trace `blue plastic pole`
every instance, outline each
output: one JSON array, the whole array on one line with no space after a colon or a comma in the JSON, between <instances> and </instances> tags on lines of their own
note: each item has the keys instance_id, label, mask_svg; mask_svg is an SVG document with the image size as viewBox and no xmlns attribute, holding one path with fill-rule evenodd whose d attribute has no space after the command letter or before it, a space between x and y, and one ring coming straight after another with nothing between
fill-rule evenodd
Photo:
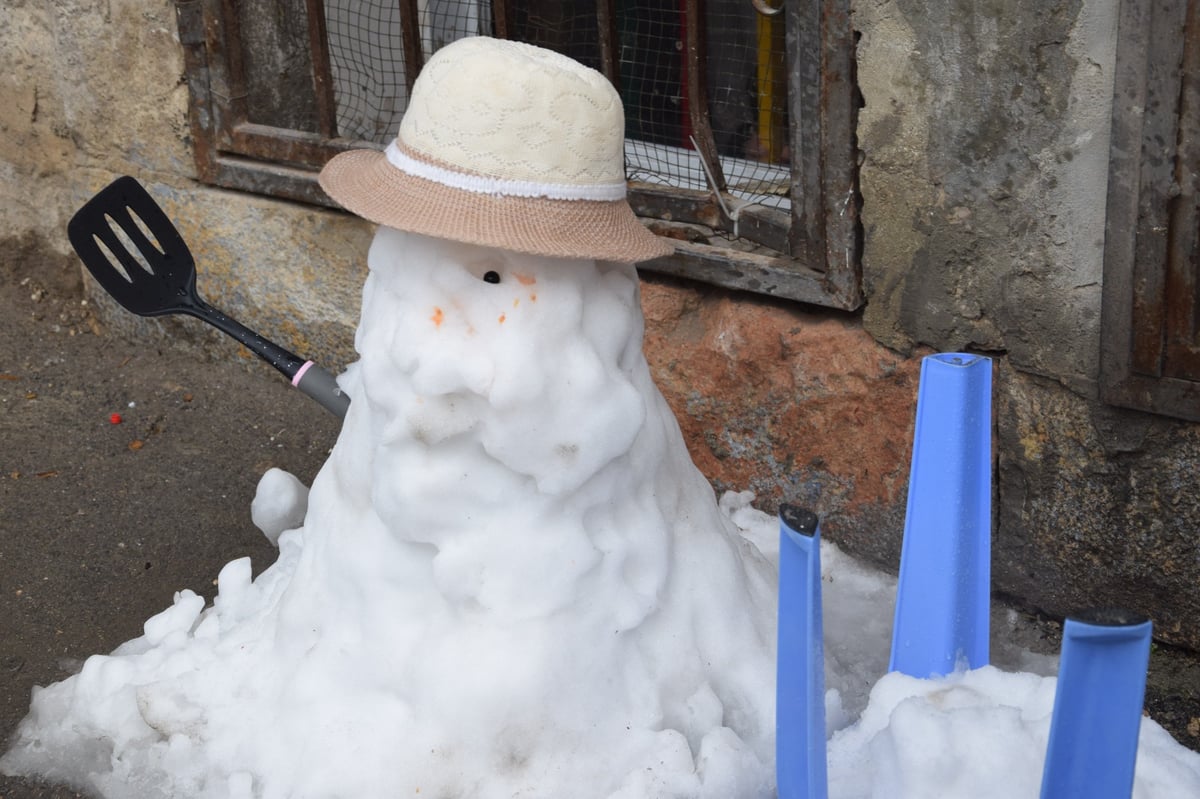
<instances>
[{"instance_id":1,"label":"blue plastic pole","mask_svg":"<svg viewBox=\"0 0 1200 799\"><path fill-rule=\"evenodd\" d=\"M1093 610L1070 618L1065 622L1058 679L1041 791L1041 799L1129 799L1132 791L1153 623L1141 615L1122 610Z\"/></svg>"},{"instance_id":2,"label":"blue plastic pole","mask_svg":"<svg viewBox=\"0 0 1200 799\"><path fill-rule=\"evenodd\" d=\"M989 663L991 491L991 360L983 356L947 352L923 358L918 395L905 526L889 669L920 678L950 673L961 664L974 669Z\"/></svg>"},{"instance_id":3,"label":"blue plastic pole","mask_svg":"<svg viewBox=\"0 0 1200 799\"><path fill-rule=\"evenodd\" d=\"M781 799L827 799L827 761L825 723L824 667L819 524L817 516L809 511L785 503L780 509L781 540L778 621L776 740L777 796Z\"/></svg>"}]
</instances>

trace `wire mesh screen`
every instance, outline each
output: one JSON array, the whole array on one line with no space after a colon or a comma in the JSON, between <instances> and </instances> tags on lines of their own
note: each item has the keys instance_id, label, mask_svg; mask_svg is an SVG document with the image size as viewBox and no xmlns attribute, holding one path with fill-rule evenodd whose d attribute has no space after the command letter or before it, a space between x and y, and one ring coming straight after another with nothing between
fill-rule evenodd
<instances>
[{"instance_id":1,"label":"wire mesh screen","mask_svg":"<svg viewBox=\"0 0 1200 799\"><path fill-rule=\"evenodd\" d=\"M631 179L689 189L710 188L719 168L731 193L749 201L779 207L788 205L787 88L782 16L769 17L759 14L749 0L707 0L697 58L688 58L686 4L675 0L623 0L619 6L620 73L627 118L627 173ZM701 85L708 101L698 123L709 127L720 164L705 165L696 149L701 136L688 87L688 69L699 68L705 75Z\"/></svg>"},{"instance_id":2,"label":"wire mesh screen","mask_svg":"<svg viewBox=\"0 0 1200 799\"><path fill-rule=\"evenodd\" d=\"M336 106L337 131L344 137L382 143L395 136L406 105L407 94L401 24L398 3L387 0L325 0L325 11L330 63Z\"/></svg>"},{"instance_id":3,"label":"wire mesh screen","mask_svg":"<svg viewBox=\"0 0 1200 799\"><path fill-rule=\"evenodd\" d=\"M413 62L405 55L401 4L396 0L325 0L325 16L338 131L341 136L385 144L396 136L407 102L408 78L405 65ZM449 42L471 35L491 34L492 26L489 2L457 0L422 0L417 6L423 54L430 54Z\"/></svg>"},{"instance_id":4,"label":"wire mesh screen","mask_svg":"<svg viewBox=\"0 0 1200 799\"><path fill-rule=\"evenodd\" d=\"M603 51L615 53L615 67L626 112L626 160L629 179L688 189L706 190L722 173L730 192L752 202L786 208L790 186L784 15L766 16L757 11L752 0L709 0L698 5L687 0L614 0L612 25L606 31L595 0L510 0L493 7L489 0L419 0L415 4L423 57L458 37L497 33L561 52L593 68L602 69ZM396 135L407 100L406 64L422 63L405 57L401 3L396 0L324 0L339 134L384 144ZM704 8L697 57L690 58L687 37L689 8ZM716 163L705 163L697 153L698 137L715 142ZM700 96L689 97L688 69L703 71Z\"/></svg>"},{"instance_id":5,"label":"wire mesh screen","mask_svg":"<svg viewBox=\"0 0 1200 799\"><path fill-rule=\"evenodd\" d=\"M508 4L511 15L510 38L553 50L568 56L594 69L601 69L600 56L600 34L597 22L596 2L592 0L518 0Z\"/></svg>"},{"instance_id":6,"label":"wire mesh screen","mask_svg":"<svg viewBox=\"0 0 1200 799\"><path fill-rule=\"evenodd\" d=\"M493 25L490 0L423 0L420 4L423 48L426 55L431 54L446 44L464 37L478 35L493 35Z\"/></svg>"}]
</instances>

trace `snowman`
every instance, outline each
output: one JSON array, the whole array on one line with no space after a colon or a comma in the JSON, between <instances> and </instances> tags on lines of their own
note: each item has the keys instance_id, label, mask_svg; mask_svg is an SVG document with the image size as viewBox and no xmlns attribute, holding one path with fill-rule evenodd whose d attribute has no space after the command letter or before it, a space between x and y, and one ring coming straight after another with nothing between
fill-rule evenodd
<instances>
[{"instance_id":1,"label":"snowman","mask_svg":"<svg viewBox=\"0 0 1200 799\"><path fill-rule=\"evenodd\" d=\"M547 49L481 37L460 40L437 51L418 78L397 139L384 151L349 151L334 158L320 174L323 189L346 208L377 224L355 342L360 358L339 380L352 400L341 435L308 494L288 474L268 473L255 500L256 521L279 543L279 559L254 581L244 558L223 568L213 605L187 591L145 625L145 635L86 663L80 674L39 691L2 768L11 773L38 773L112 797L379 797L600 799L751 798L774 796L774 572L722 511L689 457L674 417L652 381L641 347L643 327L635 263L671 250L638 222L625 199L622 102L605 77Z\"/></svg>"}]
</instances>

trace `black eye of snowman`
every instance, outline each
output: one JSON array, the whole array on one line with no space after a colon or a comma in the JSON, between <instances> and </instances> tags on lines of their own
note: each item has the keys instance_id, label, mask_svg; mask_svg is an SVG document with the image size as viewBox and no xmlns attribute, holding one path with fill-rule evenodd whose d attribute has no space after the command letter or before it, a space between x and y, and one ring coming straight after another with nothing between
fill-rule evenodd
<instances>
[{"instance_id":1,"label":"black eye of snowman","mask_svg":"<svg viewBox=\"0 0 1200 799\"><path fill-rule=\"evenodd\" d=\"M500 277L499 273L493 270L488 270L483 276L484 282L491 284L496 284L500 283Z\"/></svg>"}]
</instances>

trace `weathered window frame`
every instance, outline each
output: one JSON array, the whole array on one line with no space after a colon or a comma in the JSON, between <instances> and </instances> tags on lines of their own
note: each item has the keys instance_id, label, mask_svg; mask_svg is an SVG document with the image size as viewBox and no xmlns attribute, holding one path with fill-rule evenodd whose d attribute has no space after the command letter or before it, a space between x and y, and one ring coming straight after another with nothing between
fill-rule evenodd
<instances>
[{"instance_id":1,"label":"weathered window frame","mask_svg":"<svg viewBox=\"0 0 1200 799\"><path fill-rule=\"evenodd\" d=\"M676 240L676 254L640 265L645 269L843 310L854 310L862 304L855 126L857 106L849 0L785 0L785 43L794 68L789 71L789 120L792 132L791 217L776 209L744 208L738 215L738 230L750 232L777 254L742 251ZM313 80L317 88L319 133L253 124L246 119L246 91L239 78L241 67L236 38L236 0L175 0L190 95L190 120L197 172L202 181L219 186L334 207L317 185L315 168L342 150L380 145L336 137L332 109L319 88L330 83L328 53L317 41L324 36L323 23L312 26ZM686 191L631 182L629 200L639 216L668 216L674 221L732 229L727 209L738 207L731 194L721 203L713 191ZM493 17L497 35L505 36L507 1L499 0ZM613 17L614 0L596 0L601 30ZM397 0L402 20L416 19L417 0ZM613 48L600 42L605 73L614 78ZM321 0L306 0L310 18L320 19ZM696 58L696 33L688 36L689 58ZM409 62L406 75L415 75L421 64ZM702 10L701 0L689 0L693 9Z\"/></svg>"},{"instance_id":2,"label":"weathered window frame","mask_svg":"<svg viewBox=\"0 0 1200 799\"><path fill-rule=\"evenodd\" d=\"M1101 334L1101 396L1109 403L1200 422L1200 176L1200 0L1168 0L1152 3L1122 0L1119 24L1107 210Z\"/></svg>"}]
</instances>

